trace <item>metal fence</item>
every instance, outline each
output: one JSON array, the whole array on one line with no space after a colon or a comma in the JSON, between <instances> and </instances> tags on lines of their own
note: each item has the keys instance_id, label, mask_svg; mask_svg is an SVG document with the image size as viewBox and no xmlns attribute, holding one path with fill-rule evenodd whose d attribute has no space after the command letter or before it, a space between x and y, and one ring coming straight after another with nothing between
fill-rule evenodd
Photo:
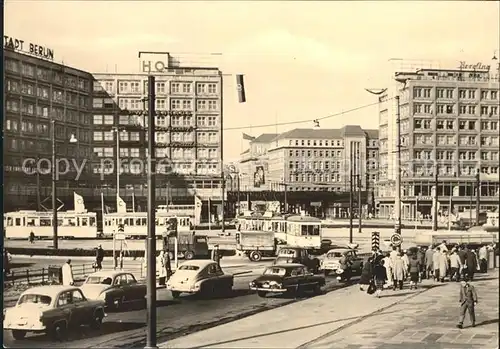
<instances>
[{"instance_id":1,"label":"metal fence","mask_svg":"<svg viewBox=\"0 0 500 349\"><path fill-rule=\"evenodd\" d=\"M55 265L37 269L13 270L4 278L4 283L10 286L25 284L30 284L59 283L59 278L61 266L59 265ZM76 282L85 280L88 275L94 273L95 269L92 263L87 264L78 264L72 265L73 277ZM124 264L122 270L130 272L140 279L144 278L146 274L145 265L142 261L139 263ZM111 264L109 265L103 265L103 270L113 270L114 266ZM120 270L119 266L116 270Z\"/></svg>"}]
</instances>

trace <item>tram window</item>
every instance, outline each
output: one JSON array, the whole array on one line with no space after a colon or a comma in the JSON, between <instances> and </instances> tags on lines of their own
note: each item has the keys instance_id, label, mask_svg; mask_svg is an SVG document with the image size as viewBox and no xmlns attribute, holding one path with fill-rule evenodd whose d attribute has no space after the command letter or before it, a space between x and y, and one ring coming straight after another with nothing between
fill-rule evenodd
<instances>
[{"instance_id":1,"label":"tram window","mask_svg":"<svg viewBox=\"0 0 500 349\"><path fill-rule=\"evenodd\" d=\"M301 228L301 235L304 236L309 235L308 232L308 226L304 225L302 225Z\"/></svg>"},{"instance_id":2,"label":"tram window","mask_svg":"<svg viewBox=\"0 0 500 349\"><path fill-rule=\"evenodd\" d=\"M58 219L58 226L63 226L63 220L62 219Z\"/></svg>"},{"instance_id":3,"label":"tram window","mask_svg":"<svg viewBox=\"0 0 500 349\"><path fill-rule=\"evenodd\" d=\"M136 226L140 226L141 224L141 219L140 218L136 218L135 220L135 224Z\"/></svg>"},{"instance_id":4,"label":"tram window","mask_svg":"<svg viewBox=\"0 0 500 349\"><path fill-rule=\"evenodd\" d=\"M40 226L50 226L51 224L51 220L47 218L41 218L40 221Z\"/></svg>"},{"instance_id":5,"label":"tram window","mask_svg":"<svg viewBox=\"0 0 500 349\"><path fill-rule=\"evenodd\" d=\"M88 226L88 219L86 218L82 218L81 221L81 226Z\"/></svg>"},{"instance_id":6,"label":"tram window","mask_svg":"<svg viewBox=\"0 0 500 349\"><path fill-rule=\"evenodd\" d=\"M146 226L147 225L147 221L146 218L141 218L141 224L142 226Z\"/></svg>"},{"instance_id":7,"label":"tram window","mask_svg":"<svg viewBox=\"0 0 500 349\"><path fill-rule=\"evenodd\" d=\"M7 220L7 226L12 226L13 222L13 219L10 217L8 217Z\"/></svg>"},{"instance_id":8,"label":"tram window","mask_svg":"<svg viewBox=\"0 0 500 349\"><path fill-rule=\"evenodd\" d=\"M67 222L69 226L77 226L77 221L76 223L77 219L75 218L69 218L68 220L67 218Z\"/></svg>"},{"instance_id":9,"label":"tram window","mask_svg":"<svg viewBox=\"0 0 500 349\"><path fill-rule=\"evenodd\" d=\"M89 218L90 222L90 226L96 226L96 218L92 217Z\"/></svg>"},{"instance_id":10,"label":"tram window","mask_svg":"<svg viewBox=\"0 0 500 349\"><path fill-rule=\"evenodd\" d=\"M127 221L127 225L132 226L134 225L134 220L131 218L130 218L125 221Z\"/></svg>"},{"instance_id":11,"label":"tram window","mask_svg":"<svg viewBox=\"0 0 500 349\"><path fill-rule=\"evenodd\" d=\"M16 218L15 221L15 226L21 226L21 218Z\"/></svg>"},{"instance_id":12,"label":"tram window","mask_svg":"<svg viewBox=\"0 0 500 349\"><path fill-rule=\"evenodd\" d=\"M311 226L312 230L311 235L315 236L319 236L320 235L320 231L319 226L315 225Z\"/></svg>"},{"instance_id":13,"label":"tram window","mask_svg":"<svg viewBox=\"0 0 500 349\"><path fill-rule=\"evenodd\" d=\"M35 219L33 218L27 218L26 221L27 222L26 225L29 226L35 226Z\"/></svg>"}]
</instances>

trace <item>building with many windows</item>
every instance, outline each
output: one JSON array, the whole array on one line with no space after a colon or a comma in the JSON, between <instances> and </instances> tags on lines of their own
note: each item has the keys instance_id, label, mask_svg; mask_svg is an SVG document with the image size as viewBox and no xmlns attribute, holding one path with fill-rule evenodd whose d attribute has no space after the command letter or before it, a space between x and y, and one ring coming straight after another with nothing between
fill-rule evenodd
<instances>
[{"instance_id":1,"label":"building with many windows","mask_svg":"<svg viewBox=\"0 0 500 349\"><path fill-rule=\"evenodd\" d=\"M351 169L356 181L360 179L362 192L372 192L377 180L378 166L378 130L363 130L360 126L349 125L339 129L294 129L277 135L273 134L263 134L250 142L250 149L244 153L238 165L241 181L240 190L256 191L269 190L282 193L286 189L291 195L295 192L326 192L345 193L350 191L350 182ZM308 194L308 203L295 203L302 206L311 204L320 206L325 216L338 217L346 217L348 210L348 201L337 202L333 199L329 202L314 203L314 199ZM353 183L355 191L359 184Z\"/></svg>"},{"instance_id":2,"label":"building with many windows","mask_svg":"<svg viewBox=\"0 0 500 349\"><path fill-rule=\"evenodd\" d=\"M91 147L92 116L91 111L92 77L90 73L11 50L6 47L4 51L4 89L5 93L4 128L4 192L8 200L4 200L4 211L18 209L39 209L44 206L50 207L51 183L50 169L52 153L52 121L55 126L55 142L57 159L61 159L60 163L58 183L58 196L64 203L66 198L73 199L73 190L83 195L93 195L90 188L86 188L84 184L92 173L89 160L92 154ZM77 138L77 143L68 143L72 135ZM83 170L79 177L77 167Z\"/></svg>"},{"instance_id":3,"label":"building with many windows","mask_svg":"<svg viewBox=\"0 0 500 349\"><path fill-rule=\"evenodd\" d=\"M392 76L393 84L380 99L379 131L380 135L380 186L377 192L377 200L380 205L379 216L388 217L394 213L395 191L395 182L397 171L401 170L402 184L402 219L411 219L432 214L432 197L435 192L435 175L437 170L439 183L437 187L438 205L439 211L444 215L450 210L455 213L475 207L476 173L480 172L480 191L482 208L487 209L498 207L499 187L499 94L498 63L494 61L490 66L479 64L470 66L462 62L460 69L440 69L426 68L399 70ZM397 151L396 122L397 109L395 95L400 96L401 144L401 167L397 167L395 155Z\"/></svg>"},{"instance_id":4,"label":"building with many windows","mask_svg":"<svg viewBox=\"0 0 500 349\"><path fill-rule=\"evenodd\" d=\"M156 109L155 126L157 169L156 183L158 200L178 204L192 204L195 193L203 200L211 198L214 206L220 204L222 192L221 180L222 124L222 73L216 68L176 68L169 69L169 72L156 75ZM120 195L130 202L132 195L139 199L146 196L146 159L147 153L146 140L147 110L148 78L147 74L109 74L94 74L93 99L93 151L95 158L92 171L97 175L103 174L103 185L107 187L110 193L116 193L116 163L119 158L121 168L120 183ZM119 143L116 139L118 130Z\"/></svg>"}]
</instances>

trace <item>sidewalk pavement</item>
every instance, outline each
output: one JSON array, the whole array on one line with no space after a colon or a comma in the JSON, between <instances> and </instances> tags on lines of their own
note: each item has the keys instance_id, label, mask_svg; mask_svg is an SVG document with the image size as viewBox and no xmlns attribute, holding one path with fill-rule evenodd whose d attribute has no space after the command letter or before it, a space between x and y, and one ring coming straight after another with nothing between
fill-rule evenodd
<instances>
[{"instance_id":1,"label":"sidewalk pavement","mask_svg":"<svg viewBox=\"0 0 500 349\"><path fill-rule=\"evenodd\" d=\"M457 283L438 284L425 280L417 290L406 290L400 291L384 290L380 299L360 291L358 285L352 286L277 308L167 342L159 345L160 348L318 348L363 349L384 348L427 349L440 348L445 349L471 348L492 349L498 347L498 269L479 277L476 283L480 301L476 311L478 326L472 328L456 329L459 309Z\"/></svg>"}]
</instances>

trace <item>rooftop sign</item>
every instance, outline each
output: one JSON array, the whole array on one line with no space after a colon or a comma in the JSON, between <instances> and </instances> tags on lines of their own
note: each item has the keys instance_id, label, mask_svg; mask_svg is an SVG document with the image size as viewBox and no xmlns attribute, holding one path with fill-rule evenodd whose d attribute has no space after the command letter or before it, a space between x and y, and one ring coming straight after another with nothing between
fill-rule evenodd
<instances>
[{"instance_id":1,"label":"rooftop sign","mask_svg":"<svg viewBox=\"0 0 500 349\"><path fill-rule=\"evenodd\" d=\"M459 69L464 70L468 70L485 71L489 71L490 69L490 65L484 65L483 63L479 62L475 64L468 64L468 63L464 61L460 61L460 64Z\"/></svg>"},{"instance_id":2,"label":"rooftop sign","mask_svg":"<svg viewBox=\"0 0 500 349\"><path fill-rule=\"evenodd\" d=\"M54 58L54 50L43 46L31 43L26 42L22 40L4 35L4 48L28 54L34 56L52 61Z\"/></svg>"},{"instance_id":3,"label":"rooftop sign","mask_svg":"<svg viewBox=\"0 0 500 349\"><path fill-rule=\"evenodd\" d=\"M165 73L169 67L169 63L170 57L169 53L165 52L147 52L141 51L140 53L139 51L140 71L143 73L149 74L154 73Z\"/></svg>"}]
</instances>

